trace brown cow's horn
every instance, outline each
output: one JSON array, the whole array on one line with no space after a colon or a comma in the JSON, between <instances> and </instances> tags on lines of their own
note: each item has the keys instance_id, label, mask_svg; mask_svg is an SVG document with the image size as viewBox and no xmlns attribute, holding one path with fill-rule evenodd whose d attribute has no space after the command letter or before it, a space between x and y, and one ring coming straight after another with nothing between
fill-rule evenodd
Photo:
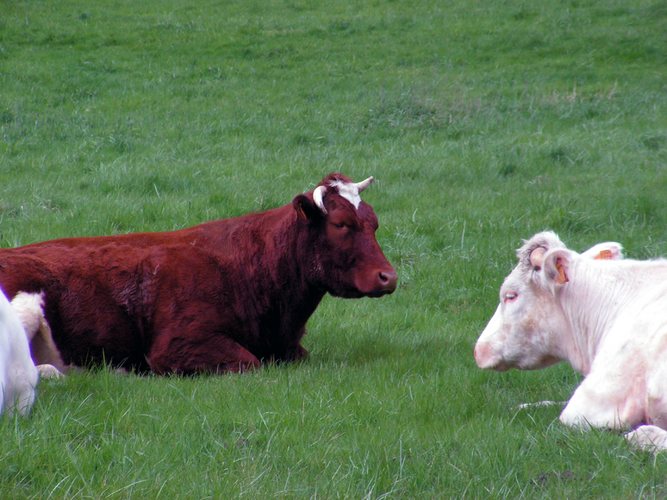
<instances>
[{"instance_id":1,"label":"brown cow's horn","mask_svg":"<svg viewBox=\"0 0 667 500\"><path fill-rule=\"evenodd\" d=\"M543 246L539 246L531 251L529 258L530 263L533 268L537 270L541 269L545 253L546 253L547 249Z\"/></svg>"},{"instance_id":2,"label":"brown cow's horn","mask_svg":"<svg viewBox=\"0 0 667 500\"><path fill-rule=\"evenodd\" d=\"M324 205L323 200L323 196L326 191L327 187L322 185L317 187L313 192L313 199L317 207L325 214L327 214L327 211Z\"/></svg>"},{"instance_id":3,"label":"brown cow's horn","mask_svg":"<svg viewBox=\"0 0 667 500\"><path fill-rule=\"evenodd\" d=\"M366 189L374 180L373 176L370 176L370 177L358 183L353 184L357 187L359 193L360 193Z\"/></svg>"}]
</instances>

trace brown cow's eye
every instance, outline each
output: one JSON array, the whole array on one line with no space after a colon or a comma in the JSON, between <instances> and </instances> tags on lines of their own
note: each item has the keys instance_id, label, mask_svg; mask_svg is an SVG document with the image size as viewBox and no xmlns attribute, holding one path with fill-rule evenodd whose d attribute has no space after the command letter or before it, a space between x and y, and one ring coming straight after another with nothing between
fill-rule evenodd
<instances>
[{"instance_id":1,"label":"brown cow's eye","mask_svg":"<svg viewBox=\"0 0 667 500\"><path fill-rule=\"evenodd\" d=\"M341 222L342 223L333 223L334 227L338 229L341 229L346 227L346 224Z\"/></svg>"}]
</instances>

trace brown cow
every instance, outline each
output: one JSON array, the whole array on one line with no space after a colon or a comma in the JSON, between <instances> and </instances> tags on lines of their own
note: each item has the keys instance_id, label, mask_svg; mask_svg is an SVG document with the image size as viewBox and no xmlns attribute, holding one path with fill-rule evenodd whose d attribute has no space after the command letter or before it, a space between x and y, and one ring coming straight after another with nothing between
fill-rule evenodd
<instances>
[{"instance_id":1,"label":"brown cow","mask_svg":"<svg viewBox=\"0 0 667 500\"><path fill-rule=\"evenodd\" d=\"M290 204L260 213L210 222L178 231L52 240L12 249L0 249L0 284L11 298L21 291L44 294L46 316L64 363L82 366L102 362L143 372L150 370L158 374L239 371L259 366L262 361L293 361L308 355L300 344L307 322L326 292L339 297L378 297L395 291L398 276L382 252L374 236L379 223L371 206L360 200L359 193L369 185L373 178L356 184L337 172L326 177L314 191L296 196Z\"/></svg>"}]
</instances>

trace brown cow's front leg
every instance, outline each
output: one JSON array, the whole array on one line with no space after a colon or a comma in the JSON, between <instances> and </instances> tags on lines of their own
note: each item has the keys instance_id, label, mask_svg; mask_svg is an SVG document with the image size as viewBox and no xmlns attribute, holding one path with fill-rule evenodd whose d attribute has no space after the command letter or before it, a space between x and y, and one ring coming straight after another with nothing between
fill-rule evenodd
<instances>
[{"instance_id":1,"label":"brown cow's front leg","mask_svg":"<svg viewBox=\"0 0 667 500\"><path fill-rule=\"evenodd\" d=\"M302 360L308 357L309 353L301 344L301 340L306 332L305 327L301 327L298 331L285 345L279 346L275 346L274 353L271 359L276 362L294 362Z\"/></svg>"},{"instance_id":2,"label":"brown cow's front leg","mask_svg":"<svg viewBox=\"0 0 667 500\"><path fill-rule=\"evenodd\" d=\"M309 354L305 348L299 344L287 350L282 360L288 362L298 361L307 358Z\"/></svg>"},{"instance_id":3,"label":"brown cow's front leg","mask_svg":"<svg viewBox=\"0 0 667 500\"><path fill-rule=\"evenodd\" d=\"M173 335L163 334L152 344L147 360L152 371L158 374L166 374L170 373L181 374L239 372L260 367L260 362L257 357L232 339L219 334L212 334L205 338L201 336Z\"/></svg>"}]
</instances>

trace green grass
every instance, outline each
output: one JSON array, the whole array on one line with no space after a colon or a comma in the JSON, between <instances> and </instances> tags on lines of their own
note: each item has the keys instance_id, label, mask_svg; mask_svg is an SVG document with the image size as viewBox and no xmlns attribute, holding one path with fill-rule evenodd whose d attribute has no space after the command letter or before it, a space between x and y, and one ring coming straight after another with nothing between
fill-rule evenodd
<instances>
[{"instance_id":1,"label":"green grass","mask_svg":"<svg viewBox=\"0 0 667 500\"><path fill-rule=\"evenodd\" d=\"M580 379L565 364L539 372L486 373L477 369L472 358L473 343L496 306L498 286L514 264L514 249L535 232L551 227L576 250L603 240L621 240L629 256L643 258L667 254L667 8L660 0L435 2L377 1L360 3L289 1L183 3L170 0L98 2L0 1L0 246L13 246L56 237L173 229L286 203L334 169L360 179L373 174L379 181L363 195L380 216L379 241L399 272L400 286L394 295L378 300L345 301L328 297L311 319L305 343L312 356L302 364L267 368L242 376L175 378L120 376L105 370L74 374L63 381L42 381L32 416L0 420L0 496L4 498L347 497L355 498L476 497L664 497L667 493L667 459L632 450L613 432L572 432L557 423L559 408L516 409L521 402L567 399Z\"/></svg>"}]
</instances>

